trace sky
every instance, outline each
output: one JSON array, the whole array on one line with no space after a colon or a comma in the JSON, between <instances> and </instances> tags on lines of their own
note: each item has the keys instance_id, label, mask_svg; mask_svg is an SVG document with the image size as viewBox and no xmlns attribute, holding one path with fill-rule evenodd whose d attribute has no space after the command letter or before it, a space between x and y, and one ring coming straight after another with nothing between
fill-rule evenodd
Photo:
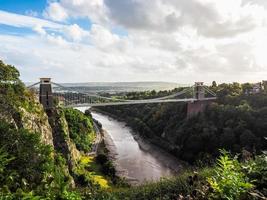
<instances>
[{"instance_id":1,"label":"sky","mask_svg":"<svg viewBox=\"0 0 267 200\"><path fill-rule=\"evenodd\" d=\"M218 82L256 82L267 79L267 0L261 0L22 0L0 0L0 59L9 64L15 65L21 71L21 80L29 82L37 82L40 77L51 77L54 82L106 82L161 81L183 83L192 83L196 81L203 81L209 83L214 80Z\"/></svg>"}]
</instances>

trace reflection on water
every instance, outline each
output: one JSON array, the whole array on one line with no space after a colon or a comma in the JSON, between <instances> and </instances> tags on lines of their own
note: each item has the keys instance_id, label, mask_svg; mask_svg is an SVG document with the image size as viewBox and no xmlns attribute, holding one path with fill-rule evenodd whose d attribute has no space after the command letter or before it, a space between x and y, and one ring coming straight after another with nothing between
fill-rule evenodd
<instances>
[{"instance_id":1,"label":"reflection on water","mask_svg":"<svg viewBox=\"0 0 267 200\"><path fill-rule=\"evenodd\" d=\"M128 176L134 178L138 180L138 182L142 182L146 180L157 180L164 176L170 176L174 174L173 170L172 170L162 161L162 157L167 155L160 155L160 152L155 153L152 151L146 151L141 149L138 144L136 140L134 139L130 128L125 126L125 123L119 122L114 119L102 114L93 112L92 114L94 118L100 122L105 130L106 130L112 139L116 147L116 153L118 154L116 158L118 163L119 167L127 171ZM166 159L171 159L170 157ZM161 157L161 159L158 158Z\"/></svg>"}]
</instances>

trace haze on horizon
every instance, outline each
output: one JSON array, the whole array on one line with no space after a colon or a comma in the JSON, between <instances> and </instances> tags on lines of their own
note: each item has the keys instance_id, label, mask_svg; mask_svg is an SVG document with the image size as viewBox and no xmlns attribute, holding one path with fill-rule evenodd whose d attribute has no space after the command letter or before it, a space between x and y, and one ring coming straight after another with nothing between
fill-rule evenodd
<instances>
[{"instance_id":1,"label":"haze on horizon","mask_svg":"<svg viewBox=\"0 0 267 200\"><path fill-rule=\"evenodd\" d=\"M115 0L29 0L25 1L17 0L0 0L0 59L9 64L15 65L21 72L22 80L28 82L35 82L41 77L52 77L55 82L113 82L158 81L182 83L191 83L195 81L201 81L210 82L214 80L218 82L256 82L267 79L267 10L267 0Z\"/></svg>"}]
</instances>

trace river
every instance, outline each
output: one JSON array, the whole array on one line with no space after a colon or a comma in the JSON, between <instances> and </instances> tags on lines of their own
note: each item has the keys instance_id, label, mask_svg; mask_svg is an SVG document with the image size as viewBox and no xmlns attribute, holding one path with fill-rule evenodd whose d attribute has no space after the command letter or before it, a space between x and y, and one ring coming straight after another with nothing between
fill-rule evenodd
<instances>
[{"instance_id":1,"label":"river","mask_svg":"<svg viewBox=\"0 0 267 200\"><path fill-rule=\"evenodd\" d=\"M142 183L146 181L154 181L158 180L162 177L167 177L175 175L181 168L181 163L177 159L153 145L147 144L141 140L135 140L133 132L125 123L116 120L110 117L100 113L92 112L93 117L101 123L103 128L112 140L115 147L116 154L115 161L118 168L124 172L126 179L131 180L136 183ZM79 110L84 111L86 108L79 108Z\"/></svg>"}]
</instances>

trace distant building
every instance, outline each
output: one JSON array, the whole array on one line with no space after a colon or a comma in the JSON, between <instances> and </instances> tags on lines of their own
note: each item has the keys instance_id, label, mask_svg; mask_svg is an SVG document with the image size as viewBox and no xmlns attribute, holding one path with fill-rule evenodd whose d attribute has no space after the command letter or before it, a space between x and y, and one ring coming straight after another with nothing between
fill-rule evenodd
<instances>
[{"instance_id":1,"label":"distant building","mask_svg":"<svg viewBox=\"0 0 267 200\"><path fill-rule=\"evenodd\" d=\"M267 91L267 80L263 80L262 83L262 87L264 91Z\"/></svg>"},{"instance_id":2,"label":"distant building","mask_svg":"<svg viewBox=\"0 0 267 200\"><path fill-rule=\"evenodd\" d=\"M251 93L254 94L260 93L262 90L262 84L260 81L259 83L255 83L253 86Z\"/></svg>"},{"instance_id":3,"label":"distant building","mask_svg":"<svg viewBox=\"0 0 267 200\"><path fill-rule=\"evenodd\" d=\"M249 88L246 88L244 92L247 95L252 94L256 94L260 93L264 91L267 91L267 81L262 80L264 81L252 84L249 84Z\"/></svg>"}]
</instances>

